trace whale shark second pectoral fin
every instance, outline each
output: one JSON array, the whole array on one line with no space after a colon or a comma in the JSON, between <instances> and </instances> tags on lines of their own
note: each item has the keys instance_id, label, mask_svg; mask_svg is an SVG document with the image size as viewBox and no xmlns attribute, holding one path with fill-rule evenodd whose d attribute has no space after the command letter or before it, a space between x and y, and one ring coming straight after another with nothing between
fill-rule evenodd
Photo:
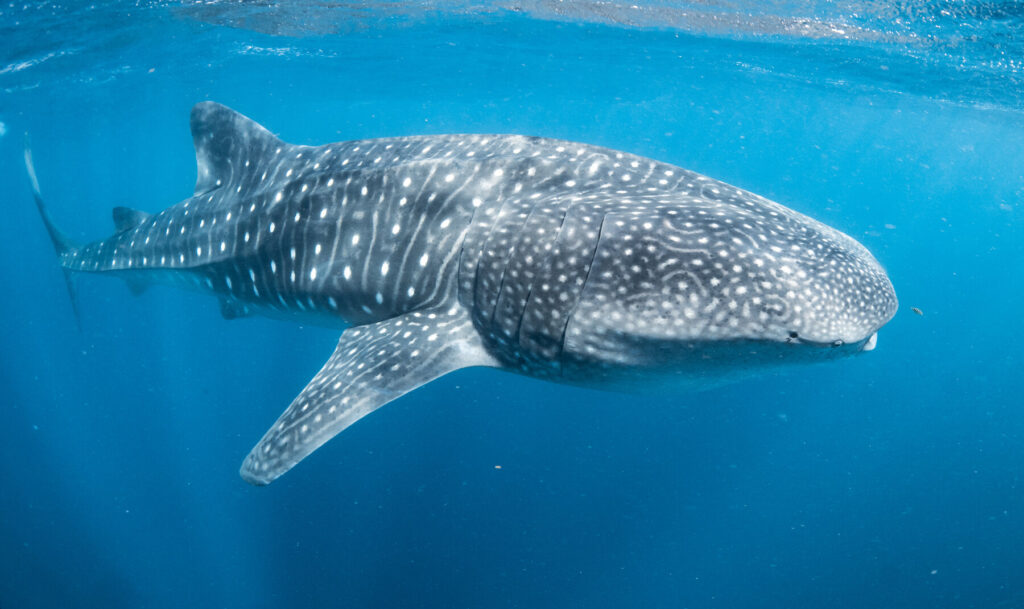
<instances>
[{"instance_id":1,"label":"whale shark second pectoral fin","mask_svg":"<svg viewBox=\"0 0 1024 609\"><path fill-rule=\"evenodd\" d=\"M270 483L332 437L367 414L408 392L445 374L464 367L500 365L485 350L469 317L460 307L410 313L372 324L350 328L343 333L333 355L247 456L240 470L241 477L258 486Z\"/></svg>"}]
</instances>

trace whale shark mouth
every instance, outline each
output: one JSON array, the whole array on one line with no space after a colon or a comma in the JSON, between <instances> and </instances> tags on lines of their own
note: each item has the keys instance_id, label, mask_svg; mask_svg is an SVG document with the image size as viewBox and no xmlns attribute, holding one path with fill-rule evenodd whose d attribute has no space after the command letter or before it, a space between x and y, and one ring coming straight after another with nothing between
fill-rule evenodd
<instances>
[{"instance_id":1,"label":"whale shark mouth","mask_svg":"<svg viewBox=\"0 0 1024 609\"><path fill-rule=\"evenodd\" d=\"M877 342L877 332L875 332L867 339L862 348L862 351L866 352L871 351L876 348Z\"/></svg>"}]
</instances>

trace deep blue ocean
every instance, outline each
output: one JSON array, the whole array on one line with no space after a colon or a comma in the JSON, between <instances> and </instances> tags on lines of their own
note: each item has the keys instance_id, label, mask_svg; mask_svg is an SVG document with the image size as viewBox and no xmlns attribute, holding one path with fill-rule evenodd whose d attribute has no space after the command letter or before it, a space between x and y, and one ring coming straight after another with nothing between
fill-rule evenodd
<instances>
[{"instance_id":1,"label":"deep blue ocean","mask_svg":"<svg viewBox=\"0 0 1024 609\"><path fill-rule=\"evenodd\" d=\"M1024 10L1018 2L915 0L896 2L514 2L430 4L293 2L39 2L0 3L0 591L2 609L69 607L136 608L422 607L613 608L1023 608L1024 586ZM43 193L58 223L79 242L108 236L114 205L158 211L191 195L197 172L187 116L203 99L229 104L294 144L435 133L521 133L574 140L629 151L692 169L768 197L846 232L868 246L889 273L902 305L871 353L697 392L633 396L556 385L487 369L463 369L391 403L344 432L270 487L250 487L237 474L240 461L333 351L339 331L259 318L224 321L213 297L158 286L135 298L121 280L87 275L77 281L82 324L78 329L52 247L34 206L21 158L28 132Z\"/></svg>"}]
</instances>

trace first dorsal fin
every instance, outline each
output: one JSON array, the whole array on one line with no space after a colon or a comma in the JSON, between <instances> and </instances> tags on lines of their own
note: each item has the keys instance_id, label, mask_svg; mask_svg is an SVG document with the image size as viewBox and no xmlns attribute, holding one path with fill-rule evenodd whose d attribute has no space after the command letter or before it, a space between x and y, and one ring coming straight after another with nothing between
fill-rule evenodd
<instances>
[{"instance_id":1,"label":"first dorsal fin","mask_svg":"<svg viewBox=\"0 0 1024 609\"><path fill-rule=\"evenodd\" d=\"M198 174L195 190L196 196L221 186L231 184L241 184L245 176L254 173L259 160L273 154L286 145L282 141L256 122L225 106L212 102L201 102L193 107L191 114L191 129L196 153Z\"/></svg>"},{"instance_id":2,"label":"first dorsal fin","mask_svg":"<svg viewBox=\"0 0 1024 609\"><path fill-rule=\"evenodd\" d=\"M112 209L112 218L115 226L115 230L119 233L134 229L141 225L151 217L148 213L130 208L118 206Z\"/></svg>"}]
</instances>

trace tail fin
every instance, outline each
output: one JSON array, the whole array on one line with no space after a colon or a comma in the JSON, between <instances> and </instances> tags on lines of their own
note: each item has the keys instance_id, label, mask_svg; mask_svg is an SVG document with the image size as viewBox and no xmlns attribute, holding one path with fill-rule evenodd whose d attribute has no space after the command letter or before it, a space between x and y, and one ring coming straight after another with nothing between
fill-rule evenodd
<instances>
[{"instance_id":1,"label":"tail fin","mask_svg":"<svg viewBox=\"0 0 1024 609\"><path fill-rule=\"evenodd\" d=\"M25 141L24 158L26 169L31 185L35 202L38 210L55 248L58 257L77 248L54 224L42 198L39 185L32 158L32 154L28 135L26 134ZM81 331L81 321L76 293L70 271L62 266L64 276L77 326Z\"/></svg>"}]
</instances>

